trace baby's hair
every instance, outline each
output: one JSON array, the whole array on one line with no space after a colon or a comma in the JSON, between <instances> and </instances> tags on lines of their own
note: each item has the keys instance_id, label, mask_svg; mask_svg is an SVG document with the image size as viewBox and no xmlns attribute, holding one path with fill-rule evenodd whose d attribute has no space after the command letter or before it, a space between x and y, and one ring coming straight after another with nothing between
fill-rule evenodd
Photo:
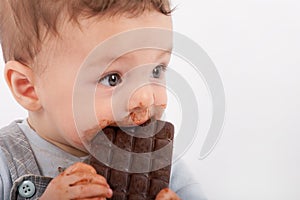
<instances>
[{"instance_id":1,"label":"baby's hair","mask_svg":"<svg viewBox=\"0 0 300 200\"><path fill-rule=\"evenodd\" d=\"M156 10L166 15L170 15L171 12L169 0L0 0L0 40L3 52L5 62L11 60L15 60L28 65L33 62L34 58L41 48L41 44L49 34L59 36L59 27L66 21L71 21L79 24L78 21L80 17L87 18L97 16L113 17L113 16L126 14L129 17L134 17L141 14L145 11L150 10Z\"/></svg>"}]
</instances>

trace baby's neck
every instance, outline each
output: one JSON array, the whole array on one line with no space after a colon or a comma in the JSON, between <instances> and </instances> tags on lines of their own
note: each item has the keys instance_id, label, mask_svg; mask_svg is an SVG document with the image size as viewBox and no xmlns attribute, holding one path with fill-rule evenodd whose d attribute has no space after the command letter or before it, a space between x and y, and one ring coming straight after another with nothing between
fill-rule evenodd
<instances>
[{"instance_id":1,"label":"baby's neck","mask_svg":"<svg viewBox=\"0 0 300 200\"><path fill-rule=\"evenodd\" d=\"M48 137L46 133L50 130L46 128L44 130L41 125L43 124L39 124L41 126L38 126L35 122L34 117L29 114L29 116L27 119L28 124L32 130L42 138L48 142L56 146L66 152L74 156L79 157L83 157L89 155L83 150L81 150L72 146L67 144L67 142L56 140L54 138ZM38 122L40 123L40 121Z\"/></svg>"}]
</instances>

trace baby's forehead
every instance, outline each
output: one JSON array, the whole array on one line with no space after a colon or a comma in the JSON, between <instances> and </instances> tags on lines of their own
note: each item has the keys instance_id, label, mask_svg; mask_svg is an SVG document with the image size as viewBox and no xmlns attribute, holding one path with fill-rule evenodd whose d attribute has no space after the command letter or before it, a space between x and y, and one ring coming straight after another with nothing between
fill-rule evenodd
<instances>
[{"instance_id":1,"label":"baby's forehead","mask_svg":"<svg viewBox=\"0 0 300 200\"><path fill-rule=\"evenodd\" d=\"M154 63L168 63L173 44L172 35L172 23L170 17L162 15L158 13L153 13L138 17L134 19L123 18L117 23L112 23L116 21L98 20L92 19L83 21L82 24L87 26L80 28L75 24L68 23L58 37L51 38L44 43L40 56L40 61L49 63L50 67L54 66L58 68L74 68L75 71L81 68L94 68L114 66L116 70L124 67L144 65ZM147 27L144 27L147 20ZM127 24L120 23L125 21ZM111 65L114 63L119 65Z\"/></svg>"},{"instance_id":2,"label":"baby's forehead","mask_svg":"<svg viewBox=\"0 0 300 200\"><path fill-rule=\"evenodd\" d=\"M169 58L172 52L173 45L172 36L172 30L165 29L149 28L141 28L137 30L131 30L114 35L108 39L100 43L89 53L88 58L89 62L93 63L97 62L101 62L107 64L114 62L131 63L154 63L163 59Z\"/></svg>"}]
</instances>

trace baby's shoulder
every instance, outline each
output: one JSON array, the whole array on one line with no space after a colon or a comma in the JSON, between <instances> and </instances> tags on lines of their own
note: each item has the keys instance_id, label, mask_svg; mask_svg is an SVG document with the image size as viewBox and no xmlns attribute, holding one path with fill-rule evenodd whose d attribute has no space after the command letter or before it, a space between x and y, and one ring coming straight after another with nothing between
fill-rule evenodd
<instances>
[{"instance_id":1,"label":"baby's shoulder","mask_svg":"<svg viewBox=\"0 0 300 200\"><path fill-rule=\"evenodd\" d=\"M0 138L3 139L19 139L14 137L17 133L18 134L22 133L22 131L19 127L17 123L19 123L22 121L20 120L16 120L12 122L8 125L1 128L0 129Z\"/></svg>"},{"instance_id":2,"label":"baby's shoulder","mask_svg":"<svg viewBox=\"0 0 300 200\"><path fill-rule=\"evenodd\" d=\"M4 199L9 199L9 192L6 191L10 191L11 185L12 187L12 182L9 170L8 163L4 154L2 148L0 148L0 194L2 194L2 199L0 195L0 200Z\"/></svg>"},{"instance_id":3,"label":"baby's shoulder","mask_svg":"<svg viewBox=\"0 0 300 200\"><path fill-rule=\"evenodd\" d=\"M21 144L26 143L26 138L24 134L17 124L19 121L17 120L15 121L14 121L8 125L0 129L0 147L5 155L10 152L23 147L24 145Z\"/></svg>"}]
</instances>

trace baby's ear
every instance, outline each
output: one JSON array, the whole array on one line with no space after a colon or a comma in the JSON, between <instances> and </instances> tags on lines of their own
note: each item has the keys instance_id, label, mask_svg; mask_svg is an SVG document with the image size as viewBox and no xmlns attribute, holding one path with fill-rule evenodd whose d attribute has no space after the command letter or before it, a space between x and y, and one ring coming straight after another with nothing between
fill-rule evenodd
<instances>
[{"instance_id":1,"label":"baby's ear","mask_svg":"<svg viewBox=\"0 0 300 200\"><path fill-rule=\"evenodd\" d=\"M19 62L15 61L8 61L5 66L5 78L8 85L14 97L19 104L29 111L36 111L40 109L41 107L38 96L37 95L35 89L34 74L33 70L29 67Z\"/></svg>"}]
</instances>

